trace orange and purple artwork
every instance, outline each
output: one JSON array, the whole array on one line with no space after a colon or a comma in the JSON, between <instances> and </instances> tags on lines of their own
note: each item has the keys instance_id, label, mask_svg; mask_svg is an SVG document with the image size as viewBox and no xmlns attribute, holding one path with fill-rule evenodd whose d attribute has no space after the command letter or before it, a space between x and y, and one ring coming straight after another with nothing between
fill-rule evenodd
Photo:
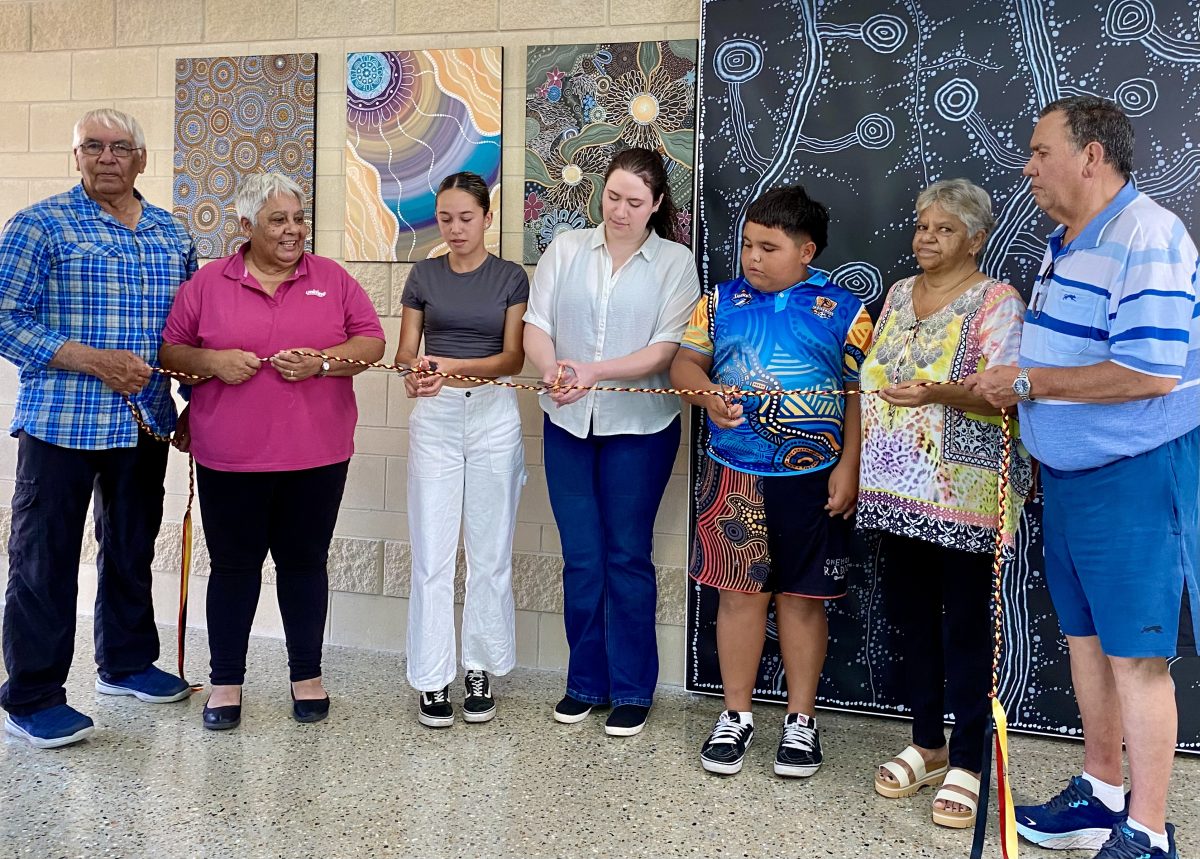
<instances>
[{"instance_id":1,"label":"orange and purple artwork","mask_svg":"<svg viewBox=\"0 0 1200 859\"><path fill-rule=\"evenodd\" d=\"M491 189L492 224L484 238L489 251L499 252L501 163L501 90L502 50L496 47L457 49L350 53L347 58L347 111L345 259L364 261L415 261L443 254L448 250L439 233L436 218L436 190L444 176L466 170L480 175Z\"/></svg>"}]
</instances>

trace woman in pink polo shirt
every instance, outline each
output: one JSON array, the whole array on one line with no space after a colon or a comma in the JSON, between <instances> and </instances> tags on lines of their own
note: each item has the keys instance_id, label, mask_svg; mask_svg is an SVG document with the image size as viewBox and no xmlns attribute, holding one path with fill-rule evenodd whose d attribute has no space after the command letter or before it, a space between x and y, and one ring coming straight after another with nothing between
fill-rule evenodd
<instances>
[{"instance_id":1,"label":"woman in pink polo shirt","mask_svg":"<svg viewBox=\"0 0 1200 859\"><path fill-rule=\"evenodd\" d=\"M377 362L384 353L384 335L373 305L361 286L336 262L304 251L308 228L301 188L279 174L257 174L244 179L234 204L248 242L231 256L209 263L179 289L164 332L159 361L168 370L213 377L193 387L190 411L191 452L196 459L200 506L211 564L207 601L212 693L203 713L204 726L215 731L238 726L249 634L259 596L262 566L269 550L276 565L278 599L287 642L294 718L302 722L316 722L326 717L330 704L321 679L322 642L328 603L327 556L351 457L357 412L351 377L363 368L292 350Z\"/></svg>"}]
</instances>

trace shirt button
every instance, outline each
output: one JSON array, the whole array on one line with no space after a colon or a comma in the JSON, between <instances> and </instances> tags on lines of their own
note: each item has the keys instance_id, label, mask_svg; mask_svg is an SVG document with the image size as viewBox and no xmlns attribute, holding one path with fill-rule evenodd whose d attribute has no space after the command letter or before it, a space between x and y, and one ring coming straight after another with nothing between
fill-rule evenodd
<instances>
[{"instance_id":1,"label":"shirt button","mask_svg":"<svg viewBox=\"0 0 1200 859\"><path fill-rule=\"evenodd\" d=\"M468 391L464 393L467 398L471 397L471 393L472 392Z\"/></svg>"}]
</instances>

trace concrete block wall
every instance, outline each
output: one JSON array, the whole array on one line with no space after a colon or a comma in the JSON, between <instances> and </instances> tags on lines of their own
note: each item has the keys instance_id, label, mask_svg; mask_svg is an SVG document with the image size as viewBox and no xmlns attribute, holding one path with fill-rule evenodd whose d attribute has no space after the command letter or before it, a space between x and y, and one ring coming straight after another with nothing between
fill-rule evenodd
<instances>
[{"instance_id":1,"label":"concrete block wall","mask_svg":"<svg viewBox=\"0 0 1200 859\"><path fill-rule=\"evenodd\" d=\"M499 45L504 48L502 255L520 262L523 179L525 46L698 37L699 0L397 0L39 0L0 4L0 222L30 203L67 189L79 182L70 151L72 126L83 110L109 105L135 114L146 129L150 162L137 187L153 204L171 208L175 60L182 57L305 52L318 53L315 252L341 260L344 216L345 52ZM348 484L330 556L331 591L327 641L398 652L404 649L410 560L405 495L409 404L399 380L377 370L355 378L360 414ZM532 395L521 398L529 479L521 501L514 556L519 664L564 669L568 657L561 616L561 544L549 505L541 452L541 414ZM681 683L683 674L688 431L656 523L654 555L659 574L658 633L663 683ZM156 608L161 622L174 623L178 584L180 526L187 495L187 457L172 452L167 483L166 515L156 558ZM384 318L389 358L395 351L407 264L348 263ZM6 548L17 442L0 435L0 552ZM189 623L204 627L207 561L199 512ZM255 632L282 637L272 567L268 561ZM91 613L95 587L95 544L88 539L81 568L80 612ZM0 361L0 422L8 426L18 385L14 367ZM463 571L460 557L458 591L461 600ZM7 559L0 555L0 586Z\"/></svg>"}]
</instances>

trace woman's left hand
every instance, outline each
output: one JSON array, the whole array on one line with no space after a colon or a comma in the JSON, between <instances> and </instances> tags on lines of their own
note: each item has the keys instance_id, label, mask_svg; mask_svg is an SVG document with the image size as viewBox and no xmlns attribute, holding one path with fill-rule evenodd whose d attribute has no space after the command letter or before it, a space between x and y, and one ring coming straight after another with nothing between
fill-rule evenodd
<instances>
[{"instance_id":1,"label":"woman's left hand","mask_svg":"<svg viewBox=\"0 0 1200 859\"><path fill-rule=\"evenodd\" d=\"M574 379L571 372L563 372L562 383L576 386L571 389L560 391L550 390L548 395L559 406L565 406L583 399L587 394L589 388L598 382L592 363L560 360L557 363L560 368L566 368L573 372Z\"/></svg>"},{"instance_id":2,"label":"woman's left hand","mask_svg":"<svg viewBox=\"0 0 1200 859\"><path fill-rule=\"evenodd\" d=\"M293 347L277 352L270 360L271 365L281 376L286 382L298 382L312 377L319 373L322 367L322 358L317 354L320 350L304 347ZM298 352L311 353L305 355L297 354Z\"/></svg>"},{"instance_id":3,"label":"woman's left hand","mask_svg":"<svg viewBox=\"0 0 1200 859\"><path fill-rule=\"evenodd\" d=\"M913 379L885 388L880 393L881 398L890 405L905 407L916 407L930 404L936 401L934 393L936 388L932 386L921 386L926 380L919 380Z\"/></svg>"}]
</instances>

